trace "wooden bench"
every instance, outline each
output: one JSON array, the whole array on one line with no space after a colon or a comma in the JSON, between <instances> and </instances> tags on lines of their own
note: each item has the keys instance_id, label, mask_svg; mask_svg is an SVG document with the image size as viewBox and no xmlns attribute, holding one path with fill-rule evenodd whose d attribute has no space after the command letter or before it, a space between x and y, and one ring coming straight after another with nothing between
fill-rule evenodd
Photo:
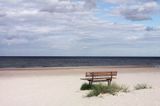
<instances>
[{"instance_id":1,"label":"wooden bench","mask_svg":"<svg viewBox=\"0 0 160 106\"><path fill-rule=\"evenodd\" d=\"M92 85L93 82L102 82L107 81L108 82L108 86L109 84L110 86L112 79L116 79L117 73L117 71L112 71L108 72L86 72L85 78L81 78L81 80L85 80L89 81L89 85Z\"/></svg>"}]
</instances>

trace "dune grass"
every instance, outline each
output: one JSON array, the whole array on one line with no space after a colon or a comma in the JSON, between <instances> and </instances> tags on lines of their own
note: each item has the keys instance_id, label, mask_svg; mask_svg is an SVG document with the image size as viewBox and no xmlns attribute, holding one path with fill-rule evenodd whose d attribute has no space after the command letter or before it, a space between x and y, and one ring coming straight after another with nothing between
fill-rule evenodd
<instances>
[{"instance_id":1,"label":"dune grass","mask_svg":"<svg viewBox=\"0 0 160 106\"><path fill-rule=\"evenodd\" d=\"M115 83L113 83L110 85L109 86L105 84L100 84L102 83L90 85L86 83L84 83L83 85L82 83L81 90L91 90L87 95L87 97L98 96L99 94L103 94L107 93L113 95L114 95L121 91L122 92L129 92L129 90L127 86L123 85L119 85Z\"/></svg>"},{"instance_id":2,"label":"dune grass","mask_svg":"<svg viewBox=\"0 0 160 106\"><path fill-rule=\"evenodd\" d=\"M93 86L95 85L89 85L88 83L84 83L83 85L82 83L80 90L89 90L93 89Z\"/></svg>"},{"instance_id":3,"label":"dune grass","mask_svg":"<svg viewBox=\"0 0 160 106\"><path fill-rule=\"evenodd\" d=\"M136 90L145 89L149 89L153 88L145 83L140 83L142 84L138 84L134 86L135 91Z\"/></svg>"},{"instance_id":4,"label":"dune grass","mask_svg":"<svg viewBox=\"0 0 160 106\"><path fill-rule=\"evenodd\" d=\"M83 83L80 89L83 90L90 90L89 92L86 96L88 97L97 96L100 94L106 94L106 93L108 94L115 95L119 92L126 92L124 93L130 92L129 87L125 85L119 85L116 83L112 83L111 85L101 84L103 83L89 85L88 83L84 83L84 85ZM145 83L140 83L142 84L138 84L134 86L135 91L136 90L145 89L149 89L153 88Z\"/></svg>"}]
</instances>

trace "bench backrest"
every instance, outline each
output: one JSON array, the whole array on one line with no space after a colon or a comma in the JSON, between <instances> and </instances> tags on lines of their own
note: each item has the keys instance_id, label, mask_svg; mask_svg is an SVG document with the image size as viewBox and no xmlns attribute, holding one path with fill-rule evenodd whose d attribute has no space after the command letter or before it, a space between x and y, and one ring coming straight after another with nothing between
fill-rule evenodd
<instances>
[{"instance_id":1,"label":"bench backrest","mask_svg":"<svg viewBox=\"0 0 160 106\"><path fill-rule=\"evenodd\" d=\"M109 72L86 72L86 77L98 77L109 76L107 77L112 76L110 77L114 76L117 76L117 71L111 71Z\"/></svg>"}]
</instances>

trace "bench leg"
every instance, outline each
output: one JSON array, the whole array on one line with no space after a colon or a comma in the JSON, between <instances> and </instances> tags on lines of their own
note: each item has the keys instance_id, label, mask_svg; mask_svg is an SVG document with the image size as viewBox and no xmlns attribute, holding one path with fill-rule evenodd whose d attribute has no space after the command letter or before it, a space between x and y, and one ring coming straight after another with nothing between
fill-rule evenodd
<instances>
[{"instance_id":1,"label":"bench leg","mask_svg":"<svg viewBox=\"0 0 160 106\"><path fill-rule=\"evenodd\" d=\"M108 80L108 86L112 85L111 84L111 80Z\"/></svg>"},{"instance_id":2,"label":"bench leg","mask_svg":"<svg viewBox=\"0 0 160 106\"><path fill-rule=\"evenodd\" d=\"M89 81L89 85L92 85L92 81Z\"/></svg>"}]
</instances>

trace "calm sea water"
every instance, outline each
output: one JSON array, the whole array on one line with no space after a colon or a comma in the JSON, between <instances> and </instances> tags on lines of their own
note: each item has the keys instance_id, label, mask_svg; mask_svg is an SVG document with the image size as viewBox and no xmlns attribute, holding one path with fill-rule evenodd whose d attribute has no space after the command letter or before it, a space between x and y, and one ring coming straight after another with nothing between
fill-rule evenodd
<instances>
[{"instance_id":1,"label":"calm sea water","mask_svg":"<svg viewBox=\"0 0 160 106\"><path fill-rule=\"evenodd\" d=\"M131 65L147 66L156 67L160 67L160 57L0 57L0 68L11 67L62 67L79 66L114 66Z\"/></svg>"}]
</instances>

